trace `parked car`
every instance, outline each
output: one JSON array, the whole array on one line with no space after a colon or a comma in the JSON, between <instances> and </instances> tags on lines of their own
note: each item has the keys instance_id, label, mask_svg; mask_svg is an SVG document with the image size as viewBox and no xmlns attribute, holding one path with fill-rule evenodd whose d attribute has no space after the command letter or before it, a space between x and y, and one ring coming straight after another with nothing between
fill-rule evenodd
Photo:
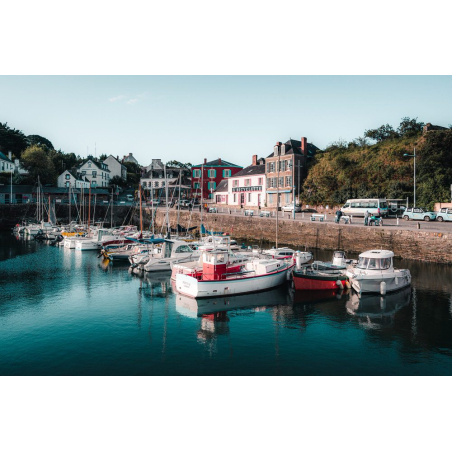
<instances>
[{"instance_id":1,"label":"parked car","mask_svg":"<svg viewBox=\"0 0 452 452\"><path fill-rule=\"evenodd\" d=\"M294 205L292 204L287 204L283 206L282 206L281 210L284 212L293 212L294 208ZM296 206L295 204L295 212L301 212L301 207L298 203Z\"/></svg>"},{"instance_id":2,"label":"parked car","mask_svg":"<svg viewBox=\"0 0 452 452\"><path fill-rule=\"evenodd\" d=\"M132 202L134 200L134 196L131 194L127 194L126 197L127 201Z\"/></svg>"},{"instance_id":3,"label":"parked car","mask_svg":"<svg viewBox=\"0 0 452 452\"><path fill-rule=\"evenodd\" d=\"M416 207L414 208L413 207L405 209L403 216L404 219L408 221L409 220L421 220L428 221L435 220L436 218L436 213L429 211L426 210L422 208Z\"/></svg>"},{"instance_id":4,"label":"parked car","mask_svg":"<svg viewBox=\"0 0 452 452\"><path fill-rule=\"evenodd\" d=\"M441 208L439 212L436 215L436 220L441 222L444 221L452 221L452 208Z\"/></svg>"}]
</instances>

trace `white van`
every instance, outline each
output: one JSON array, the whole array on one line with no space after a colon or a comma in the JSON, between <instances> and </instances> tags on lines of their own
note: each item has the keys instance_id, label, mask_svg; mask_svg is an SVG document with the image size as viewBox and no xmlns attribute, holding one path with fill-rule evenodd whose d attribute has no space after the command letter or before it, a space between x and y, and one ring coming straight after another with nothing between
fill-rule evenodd
<instances>
[{"instance_id":1,"label":"white van","mask_svg":"<svg viewBox=\"0 0 452 452\"><path fill-rule=\"evenodd\" d=\"M348 199L344 205L341 209L344 215L360 216L364 217L367 210L370 214L379 217L388 217L388 207L386 199Z\"/></svg>"}]
</instances>

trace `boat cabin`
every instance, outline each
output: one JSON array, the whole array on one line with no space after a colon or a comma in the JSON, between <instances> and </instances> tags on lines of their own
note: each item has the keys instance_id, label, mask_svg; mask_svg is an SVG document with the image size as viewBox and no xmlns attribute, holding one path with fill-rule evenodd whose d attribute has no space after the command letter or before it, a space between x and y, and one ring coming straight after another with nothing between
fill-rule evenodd
<instances>
[{"instance_id":1,"label":"boat cabin","mask_svg":"<svg viewBox=\"0 0 452 452\"><path fill-rule=\"evenodd\" d=\"M167 258L180 256L183 253L187 253L191 254L195 251L185 242L181 241L165 240L165 241L162 247L162 257Z\"/></svg>"},{"instance_id":2,"label":"boat cabin","mask_svg":"<svg viewBox=\"0 0 452 452\"><path fill-rule=\"evenodd\" d=\"M388 270L393 268L393 262L394 252L387 250L370 250L372 251L367 251L359 255L359 260L357 266L357 268L364 270Z\"/></svg>"},{"instance_id":3,"label":"boat cabin","mask_svg":"<svg viewBox=\"0 0 452 452\"><path fill-rule=\"evenodd\" d=\"M227 266L229 255L229 251L219 250L212 250L214 251L203 252L203 280L209 281L210 280L218 280L222 279L227 272Z\"/></svg>"}]
</instances>

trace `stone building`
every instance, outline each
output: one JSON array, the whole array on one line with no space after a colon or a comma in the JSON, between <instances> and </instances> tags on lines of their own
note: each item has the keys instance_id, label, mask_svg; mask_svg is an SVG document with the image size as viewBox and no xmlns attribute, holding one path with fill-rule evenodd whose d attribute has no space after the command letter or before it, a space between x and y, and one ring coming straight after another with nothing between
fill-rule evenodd
<instances>
[{"instance_id":1,"label":"stone building","mask_svg":"<svg viewBox=\"0 0 452 452\"><path fill-rule=\"evenodd\" d=\"M310 159L314 156L317 149L314 145L308 143L306 137L302 137L300 141L291 139L284 143L280 142L276 143L273 153L268 156L266 160L266 206L276 208L278 201L277 196L279 196L279 207L288 204L293 204L294 200L293 195L297 198L300 192L303 181L307 173L307 165Z\"/></svg>"},{"instance_id":2,"label":"stone building","mask_svg":"<svg viewBox=\"0 0 452 452\"><path fill-rule=\"evenodd\" d=\"M115 158L115 157L111 155L102 162L107 165L107 166L110 171L110 179L117 176L117 177L121 177L123 180L127 180L127 167L124 165L119 161L119 157Z\"/></svg>"}]
</instances>

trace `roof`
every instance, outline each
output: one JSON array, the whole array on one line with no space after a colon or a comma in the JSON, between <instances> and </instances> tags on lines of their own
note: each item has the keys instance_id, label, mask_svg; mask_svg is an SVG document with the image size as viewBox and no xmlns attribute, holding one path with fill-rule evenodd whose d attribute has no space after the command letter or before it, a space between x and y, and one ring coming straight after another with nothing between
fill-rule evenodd
<instances>
[{"instance_id":1,"label":"roof","mask_svg":"<svg viewBox=\"0 0 452 452\"><path fill-rule=\"evenodd\" d=\"M81 173L78 173L71 169L72 170L65 170L60 176L66 173L67 172L78 181L87 182L89 183L89 180L85 177L87 176L82 176Z\"/></svg>"},{"instance_id":2,"label":"roof","mask_svg":"<svg viewBox=\"0 0 452 452\"><path fill-rule=\"evenodd\" d=\"M216 192L223 192L228 191L228 179L223 179L218 185L215 191Z\"/></svg>"},{"instance_id":3,"label":"roof","mask_svg":"<svg viewBox=\"0 0 452 452\"><path fill-rule=\"evenodd\" d=\"M370 250L360 254L359 257L372 258L379 258L377 259L383 258L387 258L394 257L394 253L392 251L388 250Z\"/></svg>"},{"instance_id":4,"label":"roof","mask_svg":"<svg viewBox=\"0 0 452 452\"><path fill-rule=\"evenodd\" d=\"M237 173L233 176L231 177L249 176L254 175L265 174L265 165L250 165Z\"/></svg>"},{"instance_id":5,"label":"roof","mask_svg":"<svg viewBox=\"0 0 452 452\"><path fill-rule=\"evenodd\" d=\"M284 143L286 147L285 155L291 155L293 154L302 155L301 146L301 141L292 139L289 139L288 141ZM313 144L308 142L307 145L307 155L309 158L314 156L318 148L314 145ZM273 157L274 153L272 152L267 158Z\"/></svg>"},{"instance_id":6,"label":"roof","mask_svg":"<svg viewBox=\"0 0 452 452\"><path fill-rule=\"evenodd\" d=\"M12 163L12 160L11 160L4 154L0 151L0 159L5 160Z\"/></svg>"},{"instance_id":7,"label":"roof","mask_svg":"<svg viewBox=\"0 0 452 452\"><path fill-rule=\"evenodd\" d=\"M99 162L93 159L90 158L78 165L78 168L80 168L88 162L91 161L99 170L107 172L111 172L110 171L107 167L107 169L102 168L99 164L104 162Z\"/></svg>"},{"instance_id":8,"label":"roof","mask_svg":"<svg viewBox=\"0 0 452 452\"><path fill-rule=\"evenodd\" d=\"M127 167L120 162L117 158L110 154L106 159L105 158L103 162L104 164L106 160L111 157L118 162L121 166L123 168L127 169Z\"/></svg>"},{"instance_id":9,"label":"roof","mask_svg":"<svg viewBox=\"0 0 452 452\"><path fill-rule=\"evenodd\" d=\"M193 168L198 167L204 166L207 167L215 166L220 167L233 167L242 168L244 167L229 162L225 160L221 159L222 160L218 159L208 162L204 163L202 163L198 165L194 165Z\"/></svg>"}]
</instances>

